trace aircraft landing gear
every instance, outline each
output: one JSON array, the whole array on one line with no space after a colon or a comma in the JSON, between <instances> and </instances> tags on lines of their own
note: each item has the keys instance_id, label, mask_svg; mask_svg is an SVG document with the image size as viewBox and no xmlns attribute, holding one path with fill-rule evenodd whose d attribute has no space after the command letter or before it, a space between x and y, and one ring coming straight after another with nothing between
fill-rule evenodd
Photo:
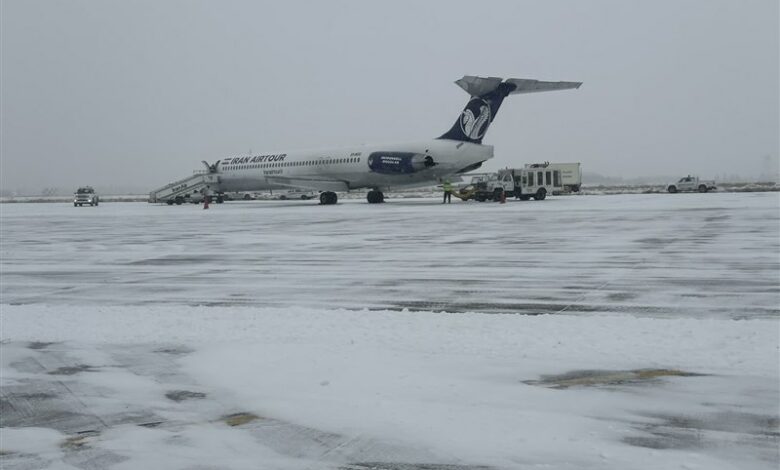
<instances>
[{"instance_id":1,"label":"aircraft landing gear","mask_svg":"<svg viewBox=\"0 0 780 470\"><path fill-rule=\"evenodd\" d=\"M335 192L325 191L327 192L322 192L320 195L320 203L323 205L333 205L337 203L337 195Z\"/></svg>"},{"instance_id":2,"label":"aircraft landing gear","mask_svg":"<svg viewBox=\"0 0 780 470\"><path fill-rule=\"evenodd\" d=\"M373 191L369 191L367 195L367 199L368 203L372 204L379 203L383 203L384 201L384 196L382 192L377 190L371 190Z\"/></svg>"}]
</instances>

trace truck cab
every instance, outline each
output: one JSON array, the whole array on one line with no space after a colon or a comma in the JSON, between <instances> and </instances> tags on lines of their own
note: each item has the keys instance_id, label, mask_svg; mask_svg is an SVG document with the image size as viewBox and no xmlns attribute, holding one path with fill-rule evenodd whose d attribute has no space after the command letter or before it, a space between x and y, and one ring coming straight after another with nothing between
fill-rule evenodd
<instances>
[{"instance_id":1,"label":"truck cab","mask_svg":"<svg viewBox=\"0 0 780 470\"><path fill-rule=\"evenodd\" d=\"M512 191L514 187L514 183L511 175L505 175L498 173L474 175L468 185L464 188L466 192L473 195L470 197L480 202L490 200L499 200L503 192L508 191Z\"/></svg>"}]
</instances>

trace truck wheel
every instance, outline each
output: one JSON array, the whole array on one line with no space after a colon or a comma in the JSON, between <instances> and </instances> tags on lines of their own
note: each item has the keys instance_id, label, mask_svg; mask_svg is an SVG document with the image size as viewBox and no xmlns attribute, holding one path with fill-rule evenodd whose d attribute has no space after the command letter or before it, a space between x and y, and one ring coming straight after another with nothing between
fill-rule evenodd
<instances>
[{"instance_id":1,"label":"truck wheel","mask_svg":"<svg viewBox=\"0 0 780 470\"><path fill-rule=\"evenodd\" d=\"M702 184L703 185L699 185L698 190L701 193L706 193L708 190L707 186Z\"/></svg>"},{"instance_id":2,"label":"truck wheel","mask_svg":"<svg viewBox=\"0 0 780 470\"><path fill-rule=\"evenodd\" d=\"M540 201L545 199L546 197L546 191L544 188L540 188L536 193L534 197L535 200Z\"/></svg>"},{"instance_id":3,"label":"truck wheel","mask_svg":"<svg viewBox=\"0 0 780 470\"><path fill-rule=\"evenodd\" d=\"M496 201L500 201L503 190L500 188L495 188L493 194L493 200Z\"/></svg>"},{"instance_id":4,"label":"truck wheel","mask_svg":"<svg viewBox=\"0 0 780 470\"><path fill-rule=\"evenodd\" d=\"M176 205L180 205L182 204L184 200L181 196L177 196L174 201Z\"/></svg>"},{"instance_id":5,"label":"truck wheel","mask_svg":"<svg viewBox=\"0 0 780 470\"><path fill-rule=\"evenodd\" d=\"M167 200L166 202L167 206L168 204L169 206L174 204L174 201L172 200Z\"/></svg>"},{"instance_id":6,"label":"truck wheel","mask_svg":"<svg viewBox=\"0 0 780 470\"><path fill-rule=\"evenodd\" d=\"M74 204L74 207L76 207L78 206L78 204L74 202L73 206Z\"/></svg>"},{"instance_id":7,"label":"truck wheel","mask_svg":"<svg viewBox=\"0 0 780 470\"><path fill-rule=\"evenodd\" d=\"M531 196L527 195L520 195L519 198L522 201L527 201L529 200Z\"/></svg>"},{"instance_id":8,"label":"truck wheel","mask_svg":"<svg viewBox=\"0 0 780 470\"><path fill-rule=\"evenodd\" d=\"M674 185L670 185L667 189L669 193L677 193L677 189Z\"/></svg>"}]
</instances>

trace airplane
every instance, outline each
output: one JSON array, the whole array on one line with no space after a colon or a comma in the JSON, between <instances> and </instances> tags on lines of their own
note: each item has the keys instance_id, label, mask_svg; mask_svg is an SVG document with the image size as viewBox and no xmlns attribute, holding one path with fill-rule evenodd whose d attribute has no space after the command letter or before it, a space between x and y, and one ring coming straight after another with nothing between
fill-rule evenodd
<instances>
[{"instance_id":1,"label":"airplane","mask_svg":"<svg viewBox=\"0 0 780 470\"><path fill-rule=\"evenodd\" d=\"M504 99L509 95L580 88L581 82L553 82L528 79L465 76L454 82L470 95L469 100L458 118L449 130L437 138L420 142L379 145L365 145L338 149L280 152L225 158L212 165L205 162L208 172L216 175L217 187L210 189L218 193L256 191L283 188L292 188L319 191L321 205L337 204L337 193L368 187L367 200L371 204L384 202L384 191L393 188L431 185L450 180L460 180L460 175L476 169L493 156L493 146L481 144Z\"/></svg>"}]
</instances>

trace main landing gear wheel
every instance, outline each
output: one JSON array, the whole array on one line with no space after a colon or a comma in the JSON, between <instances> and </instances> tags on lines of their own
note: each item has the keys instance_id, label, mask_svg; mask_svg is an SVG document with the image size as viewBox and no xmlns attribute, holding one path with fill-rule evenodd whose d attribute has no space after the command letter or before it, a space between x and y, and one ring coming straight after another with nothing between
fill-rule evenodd
<instances>
[{"instance_id":1,"label":"main landing gear wheel","mask_svg":"<svg viewBox=\"0 0 780 470\"><path fill-rule=\"evenodd\" d=\"M335 192L325 191L327 192L322 192L320 195L320 203L323 205L332 205L337 203L337 195Z\"/></svg>"},{"instance_id":2,"label":"main landing gear wheel","mask_svg":"<svg viewBox=\"0 0 780 470\"><path fill-rule=\"evenodd\" d=\"M379 203L383 203L384 201L384 196L382 192L377 190L371 190L373 191L369 191L367 195L367 199L368 203L372 204Z\"/></svg>"}]
</instances>

